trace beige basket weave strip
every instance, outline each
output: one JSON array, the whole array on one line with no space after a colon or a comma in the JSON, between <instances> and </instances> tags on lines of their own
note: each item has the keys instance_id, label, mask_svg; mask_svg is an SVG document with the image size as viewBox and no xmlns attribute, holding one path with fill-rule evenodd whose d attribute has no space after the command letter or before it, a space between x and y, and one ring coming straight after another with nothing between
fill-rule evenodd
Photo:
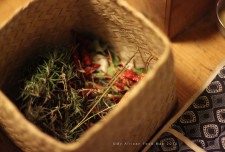
<instances>
[{"instance_id":1,"label":"beige basket weave strip","mask_svg":"<svg viewBox=\"0 0 225 152\"><path fill-rule=\"evenodd\" d=\"M170 50L170 46L167 40L156 27L143 16L130 7L124 1L94 0L87 1L77 0L37 0L30 3L25 9L18 12L0 31L0 84L4 91L13 90L19 76L20 76L22 67L28 60L32 60L38 54L42 52L37 49L43 47L50 43L64 42L68 42L70 38L70 31L72 28L78 31L92 32L101 37L112 45L114 50L123 60L127 60L138 47L145 59L153 54L160 58L157 62L153 60L151 64L152 70L140 83L131 90L128 97L115 108L106 118L95 125L82 136L78 142L69 144L64 144L43 133L27 120L24 117L9 99L1 92L0 95L0 123L11 138L19 147L25 151L39 152L44 151L80 151L84 152L91 151L137 151L148 138L153 135L168 115L173 107L175 103L176 92L175 87L175 81L173 69L173 59ZM144 66L139 54L134 61L137 67ZM130 144L128 143L141 143L135 146L128 145L118 146L112 144L117 142ZM7 92L11 97L14 92Z\"/></svg>"}]
</instances>

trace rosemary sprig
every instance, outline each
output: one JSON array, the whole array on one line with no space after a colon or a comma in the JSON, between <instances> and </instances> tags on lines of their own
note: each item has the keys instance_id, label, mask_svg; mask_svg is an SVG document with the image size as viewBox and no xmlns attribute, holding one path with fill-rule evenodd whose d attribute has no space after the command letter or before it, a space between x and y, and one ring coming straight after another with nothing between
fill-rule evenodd
<instances>
[{"instance_id":1,"label":"rosemary sprig","mask_svg":"<svg viewBox=\"0 0 225 152\"><path fill-rule=\"evenodd\" d=\"M22 91L20 98L23 102L22 103L21 109L25 114L28 119L33 122L41 128L47 128L42 131L48 130L52 133L58 138L58 134L65 135L64 131L65 131L71 128L71 124L75 124L70 120L74 119L78 120L81 119L84 113L84 99L79 95L79 91L73 88L70 84L72 80L76 80L77 84L81 81L78 78L77 73L70 59L71 58L67 56L70 50L60 49L62 50L55 50L51 52L43 58L43 64L37 67L36 72L32 75L30 80L25 80L25 85ZM52 127L48 125L51 123ZM47 124L48 128L47 126L43 124ZM66 137L61 138L67 138Z\"/></svg>"},{"instance_id":2,"label":"rosemary sprig","mask_svg":"<svg viewBox=\"0 0 225 152\"><path fill-rule=\"evenodd\" d=\"M20 108L24 113L26 117L44 131L64 142L76 141L82 134L86 130L94 123L98 121L106 115L104 114L115 106L130 87L141 79L138 74L128 69L128 64L134 57L138 51L128 60L126 64L122 66L118 57L110 51L106 44L98 40L93 41L94 45L89 45L90 49L99 55L100 54L110 64L109 67L113 66L113 70L106 72L103 70L98 72L97 68L101 64L91 63L90 55L88 55L87 47L88 41L80 42L72 45L72 49L65 47L51 49L48 54L42 57L40 64L34 69L34 72L30 72L30 79L26 80L19 99L21 104ZM124 77L126 71L130 78L121 78L120 76ZM143 70L136 69L139 74ZM103 55L107 55L107 50L109 57ZM83 37L79 40L83 41ZM134 79L131 78L132 74Z\"/></svg>"}]
</instances>

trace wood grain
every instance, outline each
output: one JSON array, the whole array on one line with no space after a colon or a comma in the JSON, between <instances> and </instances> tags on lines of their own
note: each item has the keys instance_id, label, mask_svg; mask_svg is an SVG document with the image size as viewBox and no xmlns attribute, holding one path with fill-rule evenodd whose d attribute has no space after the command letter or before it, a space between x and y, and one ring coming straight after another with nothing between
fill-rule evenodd
<instances>
[{"instance_id":1,"label":"wood grain","mask_svg":"<svg viewBox=\"0 0 225 152\"><path fill-rule=\"evenodd\" d=\"M174 36L181 31L186 27L192 23L197 20L209 10L215 6L215 0L167 0L167 3L170 4L170 8L169 6L166 8L170 10L170 14L167 10L166 16L166 20L168 20L170 21L166 23L165 27L168 27L168 31L167 33L169 37L173 37Z\"/></svg>"},{"instance_id":2,"label":"wood grain","mask_svg":"<svg viewBox=\"0 0 225 152\"><path fill-rule=\"evenodd\" d=\"M126 1L132 6L143 14L152 21L163 31L171 38L175 36L177 34L182 31L189 25L200 18L201 17L210 9L214 6L216 1L214 0L124 0Z\"/></svg>"},{"instance_id":3,"label":"wood grain","mask_svg":"<svg viewBox=\"0 0 225 152\"><path fill-rule=\"evenodd\" d=\"M175 61L175 71L177 82L177 89L179 105L179 110L188 100L200 87L208 77L214 69L225 57L225 40L222 36L218 31L216 26L216 22L215 9L209 13L196 24L192 27L183 33L172 40L172 45L173 53Z\"/></svg>"}]
</instances>

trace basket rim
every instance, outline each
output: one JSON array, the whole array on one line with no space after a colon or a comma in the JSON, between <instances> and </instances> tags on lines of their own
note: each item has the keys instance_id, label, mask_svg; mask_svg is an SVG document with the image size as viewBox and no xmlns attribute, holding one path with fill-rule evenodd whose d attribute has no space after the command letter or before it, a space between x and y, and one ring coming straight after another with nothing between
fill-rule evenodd
<instances>
[{"instance_id":1,"label":"basket rim","mask_svg":"<svg viewBox=\"0 0 225 152\"><path fill-rule=\"evenodd\" d=\"M27 128L31 130L28 132L32 132L40 138L44 139L53 145L54 145L62 150L69 151L78 149L87 142L89 138L102 128L103 126L109 122L111 118L117 115L126 105L127 104L120 104L120 108L117 108L113 110L107 115L105 120L97 123L87 131L88 133L89 134L85 133L84 134L78 141L80 142L64 143L62 142L41 131L38 127L28 120L25 117L19 110L13 102L0 90L0 100L5 101L3 100L10 101L5 103L8 108L12 111L15 111L15 114L21 124L26 124ZM144 78L144 79L149 80L153 79L160 68L168 59L171 54L171 47L169 39L167 38L159 28L150 21L142 14L135 9L126 2L122 0L115 0L118 7L121 7L132 14L135 18L144 24L142 25L148 28L154 29L155 34L160 38L165 47L163 52L159 59L150 73L147 74ZM6 19L1 22L0 23L0 31L6 25L18 14L24 9L28 7L29 7L29 5L39 0L28 0L25 2L16 9L11 11ZM132 92L129 96L126 102L130 103L128 102L139 92ZM142 80L136 85L140 88L142 88L145 84ZM0 8L1 10L1 5Z\"/></svg>"}]
</instances>

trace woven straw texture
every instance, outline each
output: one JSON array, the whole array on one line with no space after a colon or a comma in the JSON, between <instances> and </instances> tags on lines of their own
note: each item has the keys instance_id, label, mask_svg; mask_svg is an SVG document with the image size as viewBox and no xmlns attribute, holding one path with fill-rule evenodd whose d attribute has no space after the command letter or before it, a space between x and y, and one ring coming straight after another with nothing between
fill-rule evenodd
<instances>
[{"instance_id":1,"label":"woven straw texture","mask_svg":"<svg viewBox=\"0 0 225 152\"><path fill-rule=\"evenodd\" d=\"M24 151L41 152L47 151L56 152L68 152L77 151L81 152L96 151L138 151L148 139L152 136L169 114L175 104L176 99L175 80L173 69L173 59L170 50L169 42L157 28L141 14L137 12L126 3L122 1L96 0L36 0L31 2L25 7L23 6L19 7L13 17L8 19L6 23L0 25L0 86L2 91L0 91L0 124L7 133L10 138ZM156 60L151 60L151 72L131 90L128 96L111 112L103 119L86 132L77 142L68 144L62 143L42 132L26 119L13 103L13 94L17 94L19 90L15 87L21 74L21 70L28 60L32 60L35 56L41 53L39 48L44 47L49 43L68 42L70 39L70 29L95 33L111 44L114 50L123 60L127 60L138 48L145 59L152 55L160 59L156 62ZM135 58L134 62L137 67L144 66L139 53ZM128 143L141 143L135 146ZM114 145L119 142L121 145Z\"/></svg>"}]
</instances>

